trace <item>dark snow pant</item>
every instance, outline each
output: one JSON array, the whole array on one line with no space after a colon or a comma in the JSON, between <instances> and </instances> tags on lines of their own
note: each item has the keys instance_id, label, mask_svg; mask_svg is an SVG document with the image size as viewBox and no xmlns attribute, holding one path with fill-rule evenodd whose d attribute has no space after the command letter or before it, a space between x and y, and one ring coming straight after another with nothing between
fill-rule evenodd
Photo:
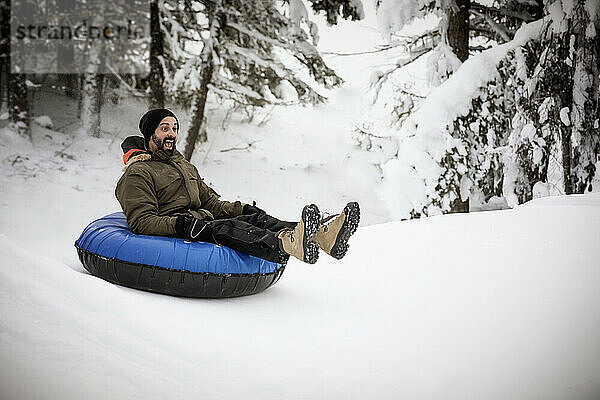
<instances>
[{"instance_id":1,"label":"dark snow pant","mask_svg":"<svg viewBox=\"0 0 600 400\"><path fill-rule=\"evenodd\" d=\"M236 217L219 219L207 221L207 227L202 231L201 235L197 240L226 246L232 249L270 261L280 263L286 263L290 256L280 250L277 236L278 232L285 228L295 229L297 222L285 222L264 213L259 214L241 215Z\"/></svg>"}]
</instances>

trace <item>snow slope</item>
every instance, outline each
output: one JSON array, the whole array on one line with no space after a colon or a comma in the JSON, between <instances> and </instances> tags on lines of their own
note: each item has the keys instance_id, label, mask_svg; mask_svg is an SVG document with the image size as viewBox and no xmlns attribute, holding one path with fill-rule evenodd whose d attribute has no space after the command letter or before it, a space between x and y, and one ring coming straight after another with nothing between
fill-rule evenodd
<instances>
[{"instance_id":1,"label":"snow slope","mask_svg":"<svg viewBox=\"0 0 600 400\"><path fill-rule=\"evenodd\" d=\"M292 260L277 285L256 296L225 300L206 300L173 298L115 286L87 274L76 264L74 247L61 247L66 263L35 250L30 242L15 239L8 230L0 236L0 397L4 399L206 398L289 399L437 398L590 399L600 395L600 335L598 245L600 241L600 195L544 198L511 210L444 216L360 228L352 241L348 256L340 263L323 255L314 267Z\"/></svg>"}]
</instances>

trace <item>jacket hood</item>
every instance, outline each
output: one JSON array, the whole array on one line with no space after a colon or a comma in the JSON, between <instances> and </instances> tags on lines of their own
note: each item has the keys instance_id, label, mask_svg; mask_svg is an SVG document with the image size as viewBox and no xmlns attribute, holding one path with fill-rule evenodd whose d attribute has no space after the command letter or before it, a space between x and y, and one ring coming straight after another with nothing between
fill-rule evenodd
<instances>
[{"instance_id":1,"label":"jacket hood","mask_svg":"<svg viewBox=\"0 0 600 400\"><path fill-rule=\"evenodd\" d=\"M139 136L130 136L125 138L121 145L123 152L123 161L125 165L124 170L130 165L138 161L150 160L151 154L144 149L144 138Z\"/></svg>"}]
</instances>

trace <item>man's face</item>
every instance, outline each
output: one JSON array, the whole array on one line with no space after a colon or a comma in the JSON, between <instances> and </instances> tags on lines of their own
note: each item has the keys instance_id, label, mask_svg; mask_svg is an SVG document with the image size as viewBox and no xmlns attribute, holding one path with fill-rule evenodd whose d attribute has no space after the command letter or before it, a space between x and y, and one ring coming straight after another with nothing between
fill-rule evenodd
<instances>
[{"instance_id":1,"label":"man's face","mask_svg":"<svg viewBox=\"0 0 600 400\"><path fill-rule=\"evenodd\" d=\"M178 131L179 128L175 117L167 116L160 122L152 136L149 145L151 152L161 149L170 154L175 150Z\"/></svg>"}]
</instances>

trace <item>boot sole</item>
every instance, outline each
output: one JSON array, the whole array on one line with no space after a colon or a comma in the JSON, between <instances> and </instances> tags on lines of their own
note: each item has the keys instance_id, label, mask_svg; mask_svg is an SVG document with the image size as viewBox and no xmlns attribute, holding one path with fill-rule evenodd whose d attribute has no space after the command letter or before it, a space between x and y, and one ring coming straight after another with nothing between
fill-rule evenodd
<instances>
[{"instance_id":1,"label":"boot sole","mask_svg":"<svg viewBox=\"0 0 600 400\"><path fill-rule=\"evenodd\" d=\"M356 231L360 221L360 208L358 202L349 202L344 209L345 219L341 229L337 236L336 241L330 252L331 256L337 259L340 259L344 257L349 247L348 242L349 239Z\"/></svg>"},{"instance_id":2,"label":"boot sole","mask_svg":"<svg viewBox=\"0 0 600 400\"><path fill-rule=\"evenodd\" d=\"M315 239L319 228L320 220L320 213L318 207L313 204L304 207L302 214L302 220L304 223L304 233L303 242L304 262L311 264L316 263L319 255L319 247Z\"/></svg>"}]
</instances>

